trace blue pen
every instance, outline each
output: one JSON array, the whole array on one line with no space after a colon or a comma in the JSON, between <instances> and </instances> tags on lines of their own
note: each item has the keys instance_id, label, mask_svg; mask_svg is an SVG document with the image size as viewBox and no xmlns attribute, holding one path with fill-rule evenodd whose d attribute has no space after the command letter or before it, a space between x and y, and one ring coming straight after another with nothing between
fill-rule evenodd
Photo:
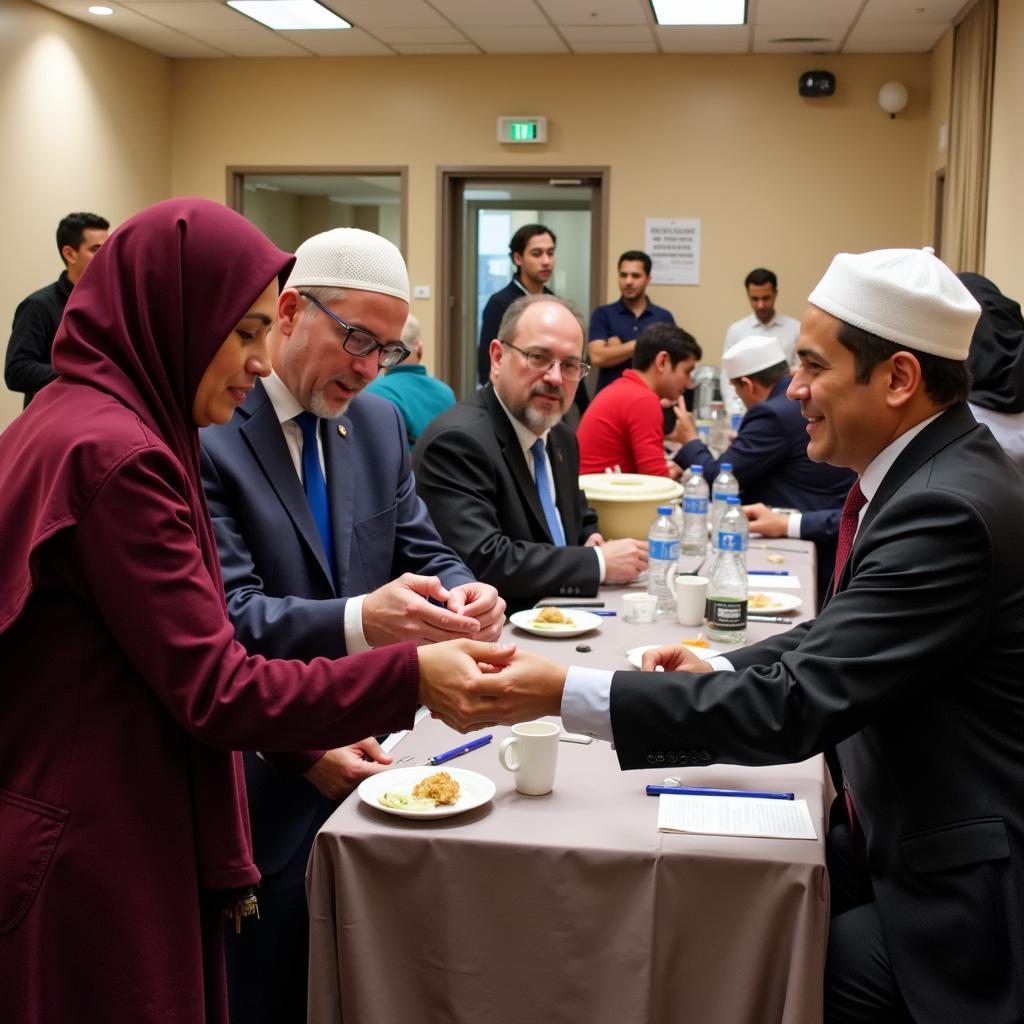
<instances>
[{"instance_id":1,"label":"blue pen","mask_svg":"<svg viewBox=\"0 0 1024 1024\"><path fill-rule=\"evenodd\" d=\"M580 610L585 610L595 615L608 617L617 615L617 612L614 610L604 610L584 609Z\"/></svg>"},{"instance_id":2,"label":"blue pen","mask_svg":"<svg viewBox=\"0 0 1024 1024\"><path fill-rule=\"evenodd\" d=\"M667 795L697 795L731 797L742 797L764 799L795 800L794 793L744 791L676 786L646 785L646 792L648 796Z\"/></svg>"},{"instance_id":3,"label":"blue pen","mask_svg":"<svg viewBox=\"0 0 1024 1024\"><path fill-rule=\"evenodd\" d=\"M460 746L431 757L425 762L429 765L436 766L481 747L491 742L493 738L493 734L486 734Z\"/></svg>"},{"instance_id":4,"label":"blue pen","mask_svg":"<svg viewBox=\"0 0 1024 1024\"><path fill-rule=\"evenodd\" d=\"M785 576L791 575L788 570L748 570L748 575L762 575Z\"/></svg>"}]
</instances>

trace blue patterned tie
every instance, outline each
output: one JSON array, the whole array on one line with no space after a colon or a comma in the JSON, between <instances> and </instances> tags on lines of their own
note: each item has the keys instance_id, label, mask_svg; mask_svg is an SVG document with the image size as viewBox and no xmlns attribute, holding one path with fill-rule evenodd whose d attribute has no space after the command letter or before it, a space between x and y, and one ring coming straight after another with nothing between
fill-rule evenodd
<instances>
[{"instance_id":1,"label":"blue patterned tie","mask_svg":"<svg viewBox=\"0 0 1024 1024\"><path fill-rule=\"evenodd\" d=\"M319 419L308 411L304 411L294 418L301 429L303 437L302 466L303 486L323 547L332 578L335 578L335 567L328 498L326 483L319 457L317 434Z\"/></svg>"},{"instance_id":2,"label":"blue patterned tie","mask_svg":"<svg viewBox=\"0 0 1024 1024\"><path fill-rule=\"evenodd\" d=\"M565 546L565 537L563 527L552 497L548 477L544 443L543 439L539 438L529 447L533 458L535 473L535 481L540 501L548 527L556 546Z\"/></svg>"}]
</instances>

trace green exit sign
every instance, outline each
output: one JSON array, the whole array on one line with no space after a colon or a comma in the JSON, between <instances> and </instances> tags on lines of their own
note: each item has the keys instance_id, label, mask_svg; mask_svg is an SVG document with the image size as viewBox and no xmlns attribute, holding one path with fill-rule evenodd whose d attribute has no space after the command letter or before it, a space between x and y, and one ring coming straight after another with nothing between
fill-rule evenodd
<instances>
[{"instance_id":1,"label":"green exit sign","mask_svg":"<svg viewBox=\"0 0 1024 1024\"><path fill-rule=\"evenodd\" d=\"M507 116L498 118L498 141L507 144L538 144L547 142L547 118L540 116Z\"/></svg>"}]
</instances>

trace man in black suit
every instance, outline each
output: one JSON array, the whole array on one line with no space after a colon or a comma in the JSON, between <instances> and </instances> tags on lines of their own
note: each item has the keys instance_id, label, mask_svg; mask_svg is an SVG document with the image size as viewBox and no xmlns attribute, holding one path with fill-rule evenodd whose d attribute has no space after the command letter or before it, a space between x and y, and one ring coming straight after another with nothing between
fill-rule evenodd
<instances>
[{"instance_id":1,"label":"man in black suit","mask_svg":"<svg viewBox=\"0 0 1024 1024\"><path fill-rule=\"evenodd\" d=\"M613 739L622 768L726 762L752 765L797 761L835 746L850 809L828 839L833 908L826 975L825 1022L915 1021L919 1024L1005 1024L1024 1020L1024 552L1019 536L1024 514L1024 478L965 404L970 381L965 362L979 307L950 271L926 249L838 255L808 301L798 345L799 367L789 388L808 422L809 456L859 473L841 524L834 590L817 619L708 664L675 646L647 653L644 668L664 667L667 674L594 673L523 655L473 695L458 724L516 721L561 712L566 728Z\"/></svg>"},{"instance_id":2,"label":"man in black suit","mask_svg":"<svg viewBox=\"0 0 1024 1024\"><path fill-rule=\"evenodd\" d=\"M418 489L444 541L460 555L479 581L494 585L513 609L526 607L544 595L593 596L601 582L625 582L636 577L646 564L646 544L638 540L603 541L595 515L578 486L579 455L575 436L561 421L589 367L582 359L583 333L581 318L567 301L551 295L522 296L509 307L490 347L490 384L436 417L418 441L412 457Z\"/></svg>"}]
</instances>

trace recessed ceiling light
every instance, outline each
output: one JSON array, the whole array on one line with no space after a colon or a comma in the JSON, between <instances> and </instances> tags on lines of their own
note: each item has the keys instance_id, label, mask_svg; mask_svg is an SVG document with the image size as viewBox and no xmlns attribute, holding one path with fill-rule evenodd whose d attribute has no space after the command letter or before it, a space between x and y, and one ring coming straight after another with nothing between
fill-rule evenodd
<instances>
[{"instance_id":1,"label":"recessed ceiling light","mask_svg":"<svg viewBox=\"0 0 1024 1024\"><path fill-rule=\"evenodd\" d=\"M89 13L99 16L111 16L114 12L111 7L103 5L93 5L88 8Z\"/></svg>"},{"instance_id":2,"label":"recessed ceiling light","mask_svg":"<svg viewBox=\"0 0 1024 1024\"><path fill-rule=\"evenodd\" d=\"M326 30L349 29L352 25L315 0L226 0L229 6L274 30Z\"/></svg>"},{"instance_id":3,"label":"recessed ceiling light","mask_svg":"<svg viewBox=\"0 0 1024 1024\"><path fill-rule=\"evenodd\" d=\"M746 0L650 0L658 25L706 25L710 26L743 25L746 21Z\"/></svg>"}]
</instances>

